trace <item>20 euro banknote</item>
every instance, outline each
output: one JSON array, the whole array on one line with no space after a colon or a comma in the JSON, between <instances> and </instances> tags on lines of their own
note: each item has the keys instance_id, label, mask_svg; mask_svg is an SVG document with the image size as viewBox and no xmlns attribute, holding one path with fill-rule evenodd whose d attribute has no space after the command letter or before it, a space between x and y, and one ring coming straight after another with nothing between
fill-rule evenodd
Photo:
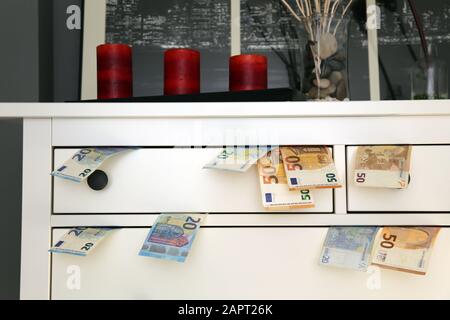
<instances>
[{"instance_id":1,"label":"20 euro banknote","mask_svg":"<svg viewBox=\"0 0 450 320\"><path fill-rule=\"evenodd\" d=\"M158 217L145 240L139 254L141 256L153 257L155 258L173 260L184 263L191 249L196 236L207 215L208 214L161 214Z\"/></svg>"},{"instance_id":2,"label":"20 euro banknote","mask_svg":"<svg viewBox=\"0 0 450 320\"><path fill-rule=\"evenodd\" d=\"M102 240L112 232L113 228L96 228L78 227L70 230L59 240L56 243L49 251L53 253L61 253L74 255L81 256L85 256L89 254Z\"/></svg>"},{"instance_id":3,"label":"20 euro banknote","mask_svg":"<svg viewBox=\"0 0 450 320\"><path fill-rule=\"evenodd\" d=\"M324 242L320 259L320 263L321 265L338 267L352 269L360 271L366 271L371 261L371 252L375 238L379 229L378 227L332 227L328 229L326 238Z\"/></svg>"},{"instance_id":4,"label":"20 euro banknote","mask_svg":"<svg viewBox=\"0 0 450 320\"><path fill-rule=\"evenodd\" d=\"M86 148L78 151L69 159L65 161L63 165L50 174L53 176L77 182L81 182L90 176L96 169L100 167L103 162L109 158L119 153L129 150L135 149L137 148Z\"/></svg>"},{"instance_id":5,"label":"20 euro banknote","mask_svg":"<svg viewBox=\"0 0 450 320\"><path fill-rule=\"evenodd\" d=\"M249 169L262 157L267 154L267 152L273 149L272 147L257 146L259 147L227 147L222 149L218 155L203 167L205 169L212 169L236 172L245 172Z\"/></svg>"}]
</instances>

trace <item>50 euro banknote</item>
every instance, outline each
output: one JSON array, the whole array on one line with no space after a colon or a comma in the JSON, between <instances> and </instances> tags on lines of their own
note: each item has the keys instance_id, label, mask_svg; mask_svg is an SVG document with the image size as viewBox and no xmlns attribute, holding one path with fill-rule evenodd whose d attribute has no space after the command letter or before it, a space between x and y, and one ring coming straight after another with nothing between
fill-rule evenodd
<instances>
[{"instance_id":1,"label":"50 euro banknote","mask_svg":"<svg viewBox=\"0 0 450 320\"><path fill-rule=\"evenodd\" d=\"M329 227L323 246L319 264L325 266L330 266L351 269L361 271L366 271L371 261L371 252L375 238L379 229L378 227Z\"/></svg>"},{"instance_id":2,"label":"50 euro banknote","mask_svg":"<svg viewBox=\"0 0 450 320\"><path fill-rule=\"evenodd\" d=\"M421 275L425 275L431 258L432 250L435 241L440 230L440 227L383 227L379 233L374 243L372 264L385 268L417 274Z\"/></svg>"},{"instance_id":3,"label":"50 euro banknote","mask_svg":"<svg viewBox=\"0 0 450 320\"><path fill-rule=\"evenodd\" d=\"M139 253L140 256L152 257L162 259L172 260L184 263L192 247L194 241L202 223L206 220L207 214L160 214L153 226L150 230Z\"/></svg>"},{"instance_id":4,"label":"50 euro banknote","mask_svg":"<svg viewBox=\"0 0 450 320\"><path fill-rule=\"evenodd\" d=\"M393 188L402 189L407 188L409 183L412 146L359 146L356 153L354 173L354 184L359 187L370 187Z\"/></svg>"},{"instance_id":5,"label":"50 euro banknote","mask_svg":"<svg viewBox=\"0 0 450 320\"><path fill-rule=\"evenodd\" d=\"M301 190L289 190L281 153L279 148L276 148L270 151L257 162L262 198L263 206L268 209L276 210L302 208L314 208L314 203L313 196L311 191L307 189Z\"/></svg>"},{"instance_id":6,"label":"50 euro banknote","mask_svg":"<svg viewBox=\"0 0 450 320\"><path fill-rule=\"evenodd\" d=\"M110 234L114 230L111 228L96 228L78 227L70 230L59 240L56 243L48 252L55 253L61 253L74 255L81 256L85 256L89 254L102 240Z\"/></svg>"},{"instance_id":7,"label":"50 euro banknote","mask_svg":"<svg viewBox=\"0 0 450 320\"><path fill-rule=\"evenodd\" d=\"M69 159L65 161L63 165L51 173L51 175L57 177L76 182L81 182L86 179L97 169L101 166L101 164L109 158L119 153L129 150L135 149L137 148L86 148L78 151Z\"/></svg>"},{"instance_id":8,"label":"50 euro banknote","mask_svg":"<svg viewBox=\"0 0 450 320\"><path fill-rule=\"evenodd\" d=\"M259 146L257 147L227 147L222 149L218 155L203 167L205 169L212 169L236 172L245 172L249 169L263 156L269 151L273 149L272 147Z\"/></svg>"},{"instance_id":9,"label":"50 euro banknote","mask_svg":"<svg viewBox=\"0 0 450 320\"><path fill-rule=\"evenodd\" d=\"M341 187L330 149L324 146L289 146L280 148L284 164L284 168L286 173L288 185L290 189L302 189L325 188L337 188Z\"/></svg>"}]
</instances>

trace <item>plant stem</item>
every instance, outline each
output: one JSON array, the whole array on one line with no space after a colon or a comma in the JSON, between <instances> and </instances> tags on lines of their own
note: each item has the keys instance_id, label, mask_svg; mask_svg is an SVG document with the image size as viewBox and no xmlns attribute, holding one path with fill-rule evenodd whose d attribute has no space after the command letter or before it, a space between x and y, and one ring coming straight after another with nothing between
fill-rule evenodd
<instances>
[{"instance_id":1,"label":"plant stem","mask_svg":"<svg viewBox=\"0 0 450 320\"><path fill-rule=\"evenodd\" d=\"M416 7L414 1L415 0L408 0L408 3L413 15L415 22L416 26L418 30L421 42L422 49L424 53L424 56L427 64L428 66L430 62L429 58L427 41L425 35L422 23Z\"/></svg>"}]
</instances>

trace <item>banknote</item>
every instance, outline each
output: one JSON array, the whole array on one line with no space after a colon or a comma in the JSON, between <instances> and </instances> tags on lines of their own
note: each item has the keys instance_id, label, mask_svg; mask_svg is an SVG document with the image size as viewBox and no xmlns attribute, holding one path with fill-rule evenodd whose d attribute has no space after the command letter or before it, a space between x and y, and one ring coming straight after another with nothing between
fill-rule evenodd
<instances>
[{"instance_id":1,"label":"banknote","mask_svg":"<svg viewBox=\"0 0 450 320\"><path fill-rule=\"evenodd\" d=\"M183 262L185 261L191 249L192 245L200 226L204 221L207 215L205 214L160 214L150 231L138 255Z\"/></svg>"},{"instance_id":2,"label":"banknote","mask_svg":"<svg viewBox=\"0 0 450 320\"><path fill-rule=\"evenodd\" d=\"M324 146L289 146L280 148L283 160L289 188L292 189L303 189L326 188L337 188L341 187L330 149Z\"/></svg>"},{"instance_id":3,"label":"banknote","mask_svg":"<svg viewBox=\"0 0 450 320\"><path fill-rule=\"evenodd\" d=\"M393 188L402 189L407 188L409 183L411 155L412 146L358 146L356 154L354 176L354 185L362 187L372 187Z\"/></svg>"},{"instance_id":4,"label":"banknote","mask_svg":"<svg viewBox=\"0 0 450 320\"><path fill-rule=\"evenodd\" d=\"M111 228L91 228L80 227L69 230L48 252L57 253L62 253L80 256L85 256L89 254L106 236L110 234L113 229Z\"/></svg>"},{"instance_id":5,"label":"banknote","mask_svg":"<svg viewBox=\"0 0 450 320\"><path fill-rule=\"evenodd\" d=\"M223 148L217 156L203 167L205 169L213 169L236 172L246 172L250 168L263 156L269 151L274 148L271 147L258 146L260 147L229 147Z\"/></svg>"},{"instance_id":6,"label":"banknote","mask_svg":"<svg viewBox=\"0 0 450 320\"><path fill-rule=\"evenodd\" d=\"M440 229L439 227L383 227L377 237L374 244L372 264L385 268L422 275L426 274L427 268L431 258L432 248Z\"/></svg>"},{"instance_id":7,"label":"banknote","mask_svg":"<svg viewBox=\"0 0 450 320\"><path fill-rule=\"evenodd\" d=\"M328 229L326 238L324 242L320 259L320 264L326 266L331 266L352 269L360 271L366 271L370 263L372 247L379 228L377 227L332 227Z\"/></svg>"},{"instance_id":8,"label":"banknote","mask_svg":"<svg viewBox=\"0 0 450 320\"><path fill-rule=\"evenodd\" d=\"M51 175L57 177L77 182L80 182L86 179L91 174L106 160L112 156L121 152L136 148L86 148L80 150L76 153L61 166L57 170L53 171Z\"/></svg>"},{"instance_id":9,"label":"banknote","mask_svg":"<svg viewBox=\"0 0 450 320\"><path fill-rule=\"evenodd\" d=\"M307 189L301 190L289 190L287 180L284 169L283 162L279 148L276 148L270 151L257 162L262 198L263 207L274 210L279 209L310 208L314 207L313 195L311 191Z\"/></svg>"}]
</instances>

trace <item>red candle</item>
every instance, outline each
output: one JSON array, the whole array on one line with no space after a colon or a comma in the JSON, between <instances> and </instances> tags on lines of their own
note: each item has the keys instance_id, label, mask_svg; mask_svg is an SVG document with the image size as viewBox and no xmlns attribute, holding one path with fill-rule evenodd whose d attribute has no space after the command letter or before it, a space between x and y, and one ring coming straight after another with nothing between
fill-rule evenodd
<instances>
[{"instance_id":1,"label":"red candle","mask_svg":"<svg viewBox=\"0 0 450 320\"><path fill-rule=\"evenodd\" d=\"M264 90L267 89L267 57L262 55L248 54L244 54L230 57L229 86L230 91L260 90Z\"/></svg>"},{"instance_id":2,"label":"red candle","mask_svg":"<svg viewBox=\"0 0 450 320\"><path fill-rule=\"evenodd\" d=\"M123 44L105 44L97 47L97 87L98 99L127 98L133 96L132 65L132 49L130 46Z\"/></svg>"},{"instance_id":3,"label":"red candle","mask_svg":"<svg viewBox=\"0 0 450 320\"><path fill-rule=\"evenodd\" d=\"M198 51L190 49L170 49L165 52L164 57L164 94L167 95L196 94L200 93L200 54Z\"/></svg>"}]
</instances>

